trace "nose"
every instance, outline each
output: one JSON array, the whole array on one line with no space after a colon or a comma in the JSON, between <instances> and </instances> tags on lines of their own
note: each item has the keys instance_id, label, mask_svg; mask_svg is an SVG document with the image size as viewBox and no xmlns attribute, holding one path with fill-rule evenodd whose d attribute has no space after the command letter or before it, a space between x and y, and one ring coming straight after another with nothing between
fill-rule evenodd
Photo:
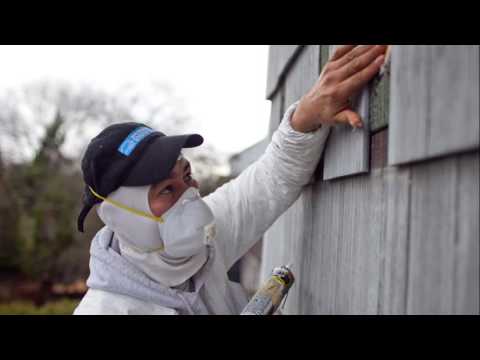
<instances>
[{"instance_id":1,"label":"nose","mask_svg":"<svg viewBox=\"0 0 480 360\"><path fill-rule=\"evenodd\" d=\"M182 180L178 180L175 185L178 190L177 193L177 200L181 197L190 186L190 185L186 183L186 182Z\"/></svg>"}]
</instances>

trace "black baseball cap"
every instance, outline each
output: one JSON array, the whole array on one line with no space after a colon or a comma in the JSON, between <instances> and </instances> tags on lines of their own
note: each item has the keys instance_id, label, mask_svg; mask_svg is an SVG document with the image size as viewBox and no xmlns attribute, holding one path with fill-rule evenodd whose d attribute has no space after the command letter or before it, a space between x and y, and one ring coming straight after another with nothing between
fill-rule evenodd
<instances>
[{"instance_id":1,"label":"black baseball cap","mask_svg":"<svg viewBox=\"0 0 480 360\"><path fill-rule=\"evenodd\" d=\"M203 136L196 134L191 134L168 136L142 123L128 122L108 126L90 141L81 163L85 187L83 202L83 207L78 217L77 226L79 231L83 232L83 223L90 209L96 204L102 202L100 198L94 195L90 189L102 197L106 197L121 186L143 186L157 183L167 178L174 167L179 156L182 148L191 148L203 144Z\"/></svg>"}]
</instances>

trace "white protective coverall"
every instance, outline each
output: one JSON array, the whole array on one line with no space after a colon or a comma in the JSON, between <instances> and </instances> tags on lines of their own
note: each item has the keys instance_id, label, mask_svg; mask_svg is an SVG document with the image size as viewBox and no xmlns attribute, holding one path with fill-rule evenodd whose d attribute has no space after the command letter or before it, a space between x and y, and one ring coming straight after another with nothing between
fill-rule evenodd
<instances>
[{"instance_id":1,"label":"white protective coverall","mask_svg":"<svg viewBox=\"0 0 480 360\"><path fill-rule=\"evenodd\" d=\"M260 158L241 173L237 178L222 186L204 199L211 209L215 217L216 227L216 237L209 249L208 261L193 278L194 288L190 291L167 288L153 281L128 262L124 262L111 242L113 232L106 227L100 230L92 242L90 266L89 289L73 314L240 314L247 302L247 296L240 284L229 281L227 273L234 263L249 251L281 214L285 212L298 198L303 187L309 182L318 163L330 130L330 126L324 126L312 133L301 133L294 130L290 124L291 117L296 107L297 103L289 107L265 152Z\"/></svg>"}]
</instances>

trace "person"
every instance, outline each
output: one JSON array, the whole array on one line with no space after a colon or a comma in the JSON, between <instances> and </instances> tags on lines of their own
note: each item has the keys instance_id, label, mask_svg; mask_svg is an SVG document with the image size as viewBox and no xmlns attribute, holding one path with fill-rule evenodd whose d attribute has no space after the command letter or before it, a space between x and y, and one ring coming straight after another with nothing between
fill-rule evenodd
<instances>
[{"instance_id":1,"label":"person","mask_svg":"<svg viewBox=\"0 0 480 360\"><path fill-rule=\"evenodd\" d=\"M196 147L202 144L203 138L197 134L169 136L139 123L123 123L109 126L91 141L82 160L82 168L85 184L84 206L78 218L78 229L83 232L83 223L90 209L97 205L97 213L105 225L92 240L90 252L90 274L87 280L88 291L74 311L75 315L88 314L240 314L248 301L245 291L240 284L229 281L227 273L234 263L249 251L278 217L298 199L303 188L310 180L320 158L331 127L337 124L348 124L354 127L362 127L362 120L350 106L349 99L370 81L379 71L384 61L386 45L346 45L338 47L326 65L312 89L287 109L264 154L237 177L204 198L200 197L188 160L182 156L182 149Z\"/></svg>"}]
</instances>

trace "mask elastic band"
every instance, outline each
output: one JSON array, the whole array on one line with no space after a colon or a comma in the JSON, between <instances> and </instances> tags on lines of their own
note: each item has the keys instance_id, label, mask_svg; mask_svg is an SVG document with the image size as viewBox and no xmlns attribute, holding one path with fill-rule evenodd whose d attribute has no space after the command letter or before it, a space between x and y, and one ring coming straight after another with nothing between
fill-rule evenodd
<instances>
[{"instance_id":1,"label":"mask elastic band","mask_svg":"<svg viewBox=\"0 0 480 360\"><path fill-rule=\"evenodd\" d=\"M122 209L132 213L136 215L145 217L157 222L163 223L164 219L162 217L158 217L133 208L131 208L125 205L108 198L106 198L98 194L90 187L89 188L90 190L94 196L104 201Z\"/></svg>"}]
</instances>

